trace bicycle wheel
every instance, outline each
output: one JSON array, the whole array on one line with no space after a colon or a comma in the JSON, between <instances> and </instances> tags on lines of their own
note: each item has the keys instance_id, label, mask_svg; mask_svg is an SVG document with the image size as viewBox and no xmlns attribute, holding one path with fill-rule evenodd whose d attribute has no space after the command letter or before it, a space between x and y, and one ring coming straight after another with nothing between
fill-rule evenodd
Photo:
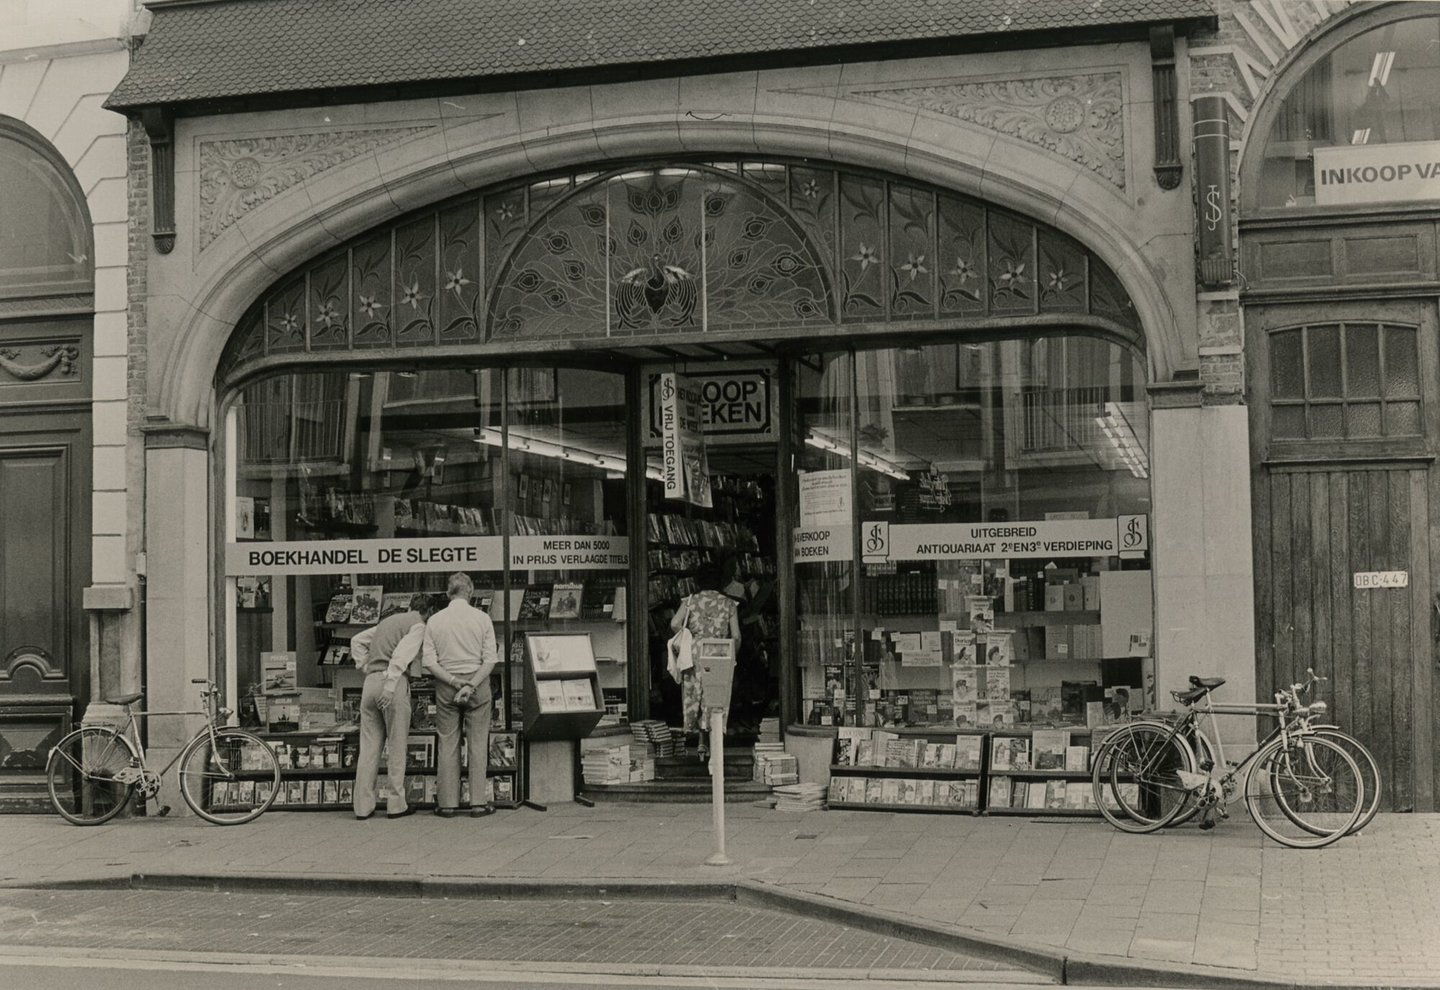
<instances>
[{"instance_id":1,"label":"bicycle wheel","mask_svg":"<svg viewBox=\"0 0 1440 990\"><path fill-rule=\"evenodd\" d=\"M1356 738L1333 726L1317 726L1314 730L1316 736L1324 738L1341 746L1355 763L1359 771L1364 789L1364 807L1359 818L1349 829L1349 834L1358 833L1371 823L1378 812L1382 797L1382 788L1378 765L1369 750Z\"/></svg>"},{"instance_id":2,"label":"bicycle wheel","mask_svg":"<svg viewBox=\"0 0 1440 990\"><path fill-rule=\"evenodd\" d=\"M1256 756L1245 781L1245 804L1260 830L1277 842L1295 848L1320 848L1346 835L1364 810L1363 784L1358 767L1342 746L1326 739L1307 734L1273 741Z\"/></svg>"},{"instance_id":3,"label":"bicycle wheel","mask_svg":"<svg viewBox=\"0 0 1440 990\"><path fill-rule=\"evenodd\" d=\"M138 757L130 741L113 729L101 727L85 727L66 734L51 752L47 764L47 782L50 799L60 815L75 825L96 825L110 820L128 803L134 790L134 784L116 781L115 773L138 763Z\"/></svg>"},{"instance_id":4,"label":"bicycle wheel","mask_svg":"<svg viewBox=\"0 0 1440 990\"><path fill-rule=\"evenodd\" d=\"M242 729L227 727L214 730L213 743L209 732L201 733L188 744L179 761L179 780L182 797L187 805L196 815L209 822L222 825L242 824L257 818L273 803L280 780L280 767L274 752L264 740Z\"/></svg>"},{"instance_id":5,"label":"bicycle wheel","mask_svg":"<svg viewBox=\"0 0 1440 990\"><path fill-rule=\"evenodd\" d=\"M1164 827L1181 813L1191 795L1180 779L1180 771L1193 772L1196 766L1193 752L1183 738L1171 735L1171 727L1163 723L1130 723L1108 737L1096 757L1092 775L1092 787L1096 803L1106 820L1120 830L1133 833L1149 833Z\"/></svg>"}]
</instances>

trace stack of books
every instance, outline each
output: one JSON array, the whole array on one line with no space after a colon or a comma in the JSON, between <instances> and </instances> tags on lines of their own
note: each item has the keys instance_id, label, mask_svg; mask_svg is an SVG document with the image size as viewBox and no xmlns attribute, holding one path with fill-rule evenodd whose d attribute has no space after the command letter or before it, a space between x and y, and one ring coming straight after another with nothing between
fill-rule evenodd
<instances>
[{"instance_id":1,"label":"stack of books","mask_svg":"<svg viewBox=\"0 0 1440 990\"><path fill-rule=\"evenodd\" d=\"M632 743L623 745L586 750L582 756L582 775L586 784L613 784L655 780L655 762L653 750L648 744Z\"/></svg>"},{"instance_id":2,"label":"stack of books","mask_svg":"<svg viewBox=\"0 0 1440 990\"><path fill-rule=\"evenodd\" d=\"M814 783L796 783L777 787L773 790L776 811L799 812L820 810L823 808L825 791L822 785Z\"/></svg>"},{"instance_id":3,"label":"stack of books","mask_svg":"<svg viewBox=\"0 0 1440 990\"><path fill-rule=\"evenodd\" d=\"M784 751L783 744L777 743L757 743L754 749L754 781L771 786L797 784L799 780L797 758Z\"/></svg>"},{"instance_id":4,"label":"stack of books","mask_svg":"<svg viewBox=\"0 0 1440 990\"><path fill-rule=\"evenodd\" d=\"M631 722L632 735L636 742L646 744L652 747L656 757L670 757L675 755L675 742L670 727L663 721L651 719Z\"/></svg>"}]
</instances>

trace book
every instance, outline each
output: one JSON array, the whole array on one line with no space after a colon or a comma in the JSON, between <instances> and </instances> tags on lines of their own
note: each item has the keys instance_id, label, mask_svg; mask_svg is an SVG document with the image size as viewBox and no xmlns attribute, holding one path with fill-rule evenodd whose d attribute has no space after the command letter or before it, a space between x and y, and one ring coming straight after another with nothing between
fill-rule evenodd
<instances>
[{"instance_id":1,"label":"book","mask_svg":"<svg viewBox=\"0 0 1440 990\"><path fill-rule=\"evenodd\" d=\"M571 711L590 711L596 708L595 700L591 684L588 679L566 679L560 681L564 698L565 709Z\"/></svg>"},{"instance_id":2,"label":"book","mask_svg":"<svg viewBox=\"0 0 1440 990\"><path fill-rule=\"evenodd\" d=\"M866 729L866 734L856 740L855 744L853 764L859 766L875 766L874 744Z\"/></svg>"},{"instance_id":3,"label":"book","mask_svg":"<svg viewBox=\"0 0 1440 990\"><path fill-rule=\"evenodd\" d=\"M1029 809L1042 809L1046 807L1047 781L1028 781L1027 792L1025 807Z\"/></svg>"},{"instance_id":4,"label":"book","mask_svg":"<svg viewBox=\"0 0 1440 990\"><path fill-rule=\"evenodd\" d=\"M513 775L501 775L492 779L493 792L492 799L498 803L513 803L515 799L515 787Z\"/></svg>"},{"instance_id":5,"label":"book","mask_svg":"<svg viewBox=\"0 0 1440 990\"><path fill-rule=\"evenodd\" d=\"M409 610L409 602L413 592L385 592L382 597L379 615L380 620L396 614L401 614Z\"/></svg>"},{"instance_id":6,"label":"book","mask_svg":"<svg viewBox=\"0 0 1440 990\"><path fill-rule=\"evenodd\" d=\"M426 735L412 735L407 738L405 766L407 770L429 769L434 766L436 740L434 736Z\"/></svg>"},{"instance_id":7,"label":"book","mask_svg":"<svg viewBox=\"0 0 1440 990\"><path fill-rule=\"evenodd\" d=\"M1068 772L1085 772L1089 770L1089 747L1081 745L1068 745L1065 751L1064 769Z\"/></svg>"},{"instance_id":8,"label":"book","mask_svg":"<svg viewBox=\"0 0 1440 990\"><path fill-rule=\"evenodd\" d=\"M1072 810L1090 810L1093 806L1093 799L1092 788L1088 782L1074 781L1067 785L1064 797L1064 808Z\"/></svg>"},{"instance_id":9,"label":"book","mask_svg":"<svg viewBox=\"0 0 1440 990\"><path fill-rule=\"evenodd\" d=\"M1059 770L1065 767L1066 750L1069 744L1069 734L1067 730L1034 729L1031 739L1033 768L1037 770Z\"/></svg>"},{"instance_id":10,"label":"book","mask_svg":"<svg viewBox=\"0 0 1440 990\"><path fill-rule=\"evenodd\" d=\"M237 539L246 539L253 538L255 534L254 522L255 512L255 498L247 496L236 496L236 525L235 534Z\"/></svg>"},{"instance_id":11,"label":"book","mask_svg":"<svg viewBox=\"0 0 1440 990\"><path fill-rule=\"evenodd\" d=\"M951 680L952 688L951 694L953 707L958 710L963 706L973 705L979 697L979 669L971 664L963 666L958 664L952 668Z\"/></svg>"},{"instance_id":12,"label":"book","mask_svg":"<svg viewBox=\"0 0 1440 990\"><path fill-rule=\"evenodd\" d=\"M353 796L354 780L342 779L337 782L337 803L349 804L353 802Z\"/></svg>"},{"instance_id":13,"label":"book","mask_svg":"<svg viewBox=\"0 0 1440 990\"><path fill-rule=\"evenodd\" d=\"M899 739L898 734L876 728L872 733L873 757L873 766L893 766L888 761L891 757L890 743Z\"/></svg>"},{"instance_id":14,"label":"book","mask_svg":"<svg viewBox=\"0 0 1440 990\"><path fill-rule=\"evenodd\" d=\"M353 594L349 591L341 591L332 596L327 607L324 620L327 623L340 624L349 623L353 602Z\"/></svg>"},{"instance_id":15,"label":"book","mask_svg":"<svg viewBox=\"0 0 1440 990\"><path fill-rule=\"evenodd\" d=\"M316 779L304 781L304 804L319 805L323 803L323 781Z\"/></svg>"},{"instance_id":16,"label":"book","mask_svg":"<svg viewBox=\"0 0 1440 990\"><path fill-rule=\"evenodd\" d=\"M261 669L263 693L268 695L294 692L297 686L296 651L268 651L261 653Z\"/></svg>"},{"instance_id":17,"label":"book","mask_svg":"<svg viewBox=\"0 0 1440 990\"><path fill-rule=\"evenodd\" d=\"M1014 737L1012 741L1012 757L1013 769L1017 771L1025 771L1033 768L1031 748L1031 740L1027 737Z\"/></svg>"},{"instance_id":18,"label":"book","mask_svg":"<svg viewBox=\"0 0 1440 990\"><path fill-rule=\"evenodd\" d=\"M1016 769L1014 762L1014 747L1017 740L1010 737L997 737L992 740L990 768L993 771L1007 771Z\"/></svg>"},{"instance_id":19,"label":"book","mask_svg":"<svg viewBox=\"0 0 1440 990\"><path fill-rule=\"evenodd\" d=\"M972 781L967 781L954 780L945 782L947 790L945 804L954 807L965 807L972 805L972 795L971 788L967 786L976 783Z\"/></svg>"},{"instance_id":20,"label":"book","mask_svg":"<svg viewBox=\"0 0 1440 990\"><path fill-rule=\"evenodd\" d=\"M900 804L900 788L901 780L894 778L884 778L882 781L882 790L881 803L889 805Z\"/></svg>"},{"instance_id":21,"label":"book","mask_svg":"<svg viewBox=\"0 0 1440 990\"><path fill-rule=\"evenodd\" d=\"M1008 703L1010 691L1011 672L1008 667L987 667L985 669L985 689L986 697L991 703L1002 702Z\"/></svg>"},{"instance_id":22,"label":"book","mask_svg":"<svg viewBox=\"0 0 1440 990\"><path fill-rule=\"evenodd\" d=\"M985 662L987 666L1010 666L1014 660L1013 630L1005 629L995 629L986 635L986 657Z\"/></svg>"},{"instance_id":23,"label":"book","mask_svg":"<svg viewBox=\"0 0 1440 990\"><path fill-rule=\"evenodd\" d=\"M500 732L492 731L489 737L489 754L488 758L489 766L493 768L512 768L516 766L517 742L517 734L510 732Z\"/></svg>"},{"instance_id":24,"label":"book","mask_svg":"<svg viewBox=\"0 0 1440 990\"><path fill-rule=\"evenodd\" d=\"M844 766L855 765L858 752L858 744L863 737L868 739L870 732L869 728L857 727L840 727L837 732L835 764Z\"/></svg>"},{"instance_id":25,"label":"book","mask_svg":"<svg viewBox=\"0 0 1440 990\"><path fill-rule=\"evenodd\" d=\"M551 599L551 587L544 585L535 585L525 588L520 602L517 616L518 620L539 620L548 619Z\"/></svg>"},{"instance_id":26,"label":"book","mask_svg":"<svg viewBox=\"0 0 1440 990\"><path fill-rule=\"evenodd\" d=\"M581 604L583 593L583 584L579 583L572 584L556 584L553 589L549 604L549 619L553 620L568 619L579 619L581 614Z\"/></svg>"},{"instance_id":27,"label":"book","mask_svg":"<svg viewBox=\"0 0 1440 990\"><path fill-rule=\"evenodd\" d=\"M354 624L362 624L369 625L378 622L380 615L383 592L383 586L355 586L350 617L349 621Z\"/></svg>"},{"instance_id":28,"label":"book","mask_svg":"<svg viewBox=\"0 0 1440 990\"><path fill-rule=\"evenodd\" d=\"M899 783L899 803L910 805L914 805L918 803L916 786L917 782L914 778L902 778Z\"/></svg>"},{"instance_id":29,"label":"book","mask_svg":"<svg viewBox=\"0 0 1440 990\"><path fill-rule=\"evenodd\" d=\"M983 741L983 737L979 735L956 735L955 752L952 766L957 770L978 772L981 768L981 757Z\"/></svg>"},{"instance_id":30,"label":"book","mask_svg":"<svg viewBox=\"0 0 1440 990\"><path fill-rule=\"evenodd\" d=\"M1012 788L1010 802L1010 808L1025 808L1027 803L1030 782L1022 779L1012 780Z\"/></svg>"},{"instance_id":31,"label":"book","mask_svg":"<svg viewBox=\"0 0 1440 990\"><path fill-rule=\"evenodd\" d=\"M339 800L338 795L338 782L335 780L323 780L322 799L323 803L331 805L337 804Z\"/></svg>"},{"instance_id":32,"label":"book","mask_svg":"<svg viewBox=\"0 0 1440 990\"><path fill-rule=\"evenodd\" d=\"M538 706L540 711L546 713L565 711L566 707L565 693L560 680L549 679L536 681Z\"/></svg>"},{"instance_id":33,"label":"book","mask_svg":"<svg viewBox=\"0 0 1440 990\"><path fill-rule=\"evenodd\" d=\"M987 803L989 807L995 808L1008 806L1011 792L1011 778L1004 776L991 777Z\"/></svg>"},{"instance_id":34,"label":"book","mask_svg":"<svg viewBox=\"0 0 1440 990\"><path fill-rule=\"evenodd\" d=\"M966 596L966 608L969 619L969 626L971 631L977 634L977 653L979 641L978 636L989 633L994 628L994 614L993 599L983 596Z\"/></svg>"},{"instance_id":35,"label":"book","mask_svg":"<svg viewBox=\"0 0 1440 990\"><path fill-rule=\"evenodd\" d=\"M966 630L955 630L951 637L953 656L953 665L957 667L974 665L978 662L975 633Z\"/></svg>"},{"instance_id":36,"label":"book","mask_svg":"<svg viewBox=\"0 0 1440 990\"><path fill-rule=\"evenodd\" d=\"M1067 789L1067 781L1060 779L1050 779L1045 782L1045 799L1044 808L1049 809L1061 809L1065 807L1065 800Z\"/></svg>"},{"instance_id":37,"label":"book","mask_svg":"<svg viewBox=\"0 0 1440 990\"><path fill-rule=\"evenodd\" d=\"M923 741L918 739L893 739L888 743L887 748L886 766L901 768L914 768L918 766L919 760L919 751Z\"/></svg>"},{"instance_id":38,"label":"book","mask_svg":"<svg viewBox=\"0 0 1440 990\"><path fill-rule=\"evenodd\" d=\"M877 804L882 803L883 786L881 778L867 778L865 782L865 788L864 803L869 804Z\"/></svg>"}]
</instances>

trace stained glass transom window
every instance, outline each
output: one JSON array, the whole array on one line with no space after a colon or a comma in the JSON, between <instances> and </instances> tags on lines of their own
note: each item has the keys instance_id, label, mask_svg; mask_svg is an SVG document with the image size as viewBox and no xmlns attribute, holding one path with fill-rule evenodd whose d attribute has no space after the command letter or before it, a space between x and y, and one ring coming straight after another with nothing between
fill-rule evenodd
<instances>
[{"instance_id":1,"label":"stained glass transom window","mask_svg":"<svg viewBox=\"0 0 1440 990\"><path fill-rule=\"evenodd\" d=\"M486 190L428 209L366 234L282 280L243 318L220 367L221 377L264 357L338 351L407 351L466 343L545 341L603 341L736 332L803 331L900 324L941 329L959 318L1007 320L1050 314L1089 315L1138 335L1138 315L1118 279L1094 254L1058 230L973 199L900 178L807 163L710 160L572 172Z\"/></svg>"}]
</instances>

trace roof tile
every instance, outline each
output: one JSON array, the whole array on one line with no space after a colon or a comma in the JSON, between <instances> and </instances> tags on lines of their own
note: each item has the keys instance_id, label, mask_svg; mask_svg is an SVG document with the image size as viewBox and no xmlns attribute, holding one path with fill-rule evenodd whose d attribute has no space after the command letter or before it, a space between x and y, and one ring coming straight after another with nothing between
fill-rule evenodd
<instances>
[{"instance_id":1,"label":"roof tile","mask_svg":"<svg viewBox=\"0 0 1440 990\"><path fill-rule=\"evenodd\" d=\"M1208 18L1214 15L1209 0L217 0L155 7L149 32L107 105L115 108L250 96L269 93L552 72L657 61L674 61L879 43Z\"/></svg>"}]
</instances>

